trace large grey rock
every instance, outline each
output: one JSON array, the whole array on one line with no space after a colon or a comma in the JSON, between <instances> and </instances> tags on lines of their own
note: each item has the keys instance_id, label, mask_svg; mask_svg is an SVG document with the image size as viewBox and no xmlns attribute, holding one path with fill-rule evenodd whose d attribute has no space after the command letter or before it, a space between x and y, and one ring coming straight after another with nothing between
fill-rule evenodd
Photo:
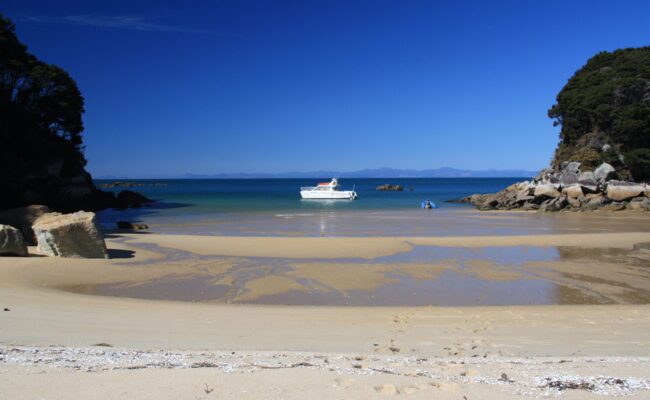
<instances>
[{"instance_id":1,"label":"large grey rock","mask_svg":"<svg viewBox=\"0 0 650 400\"><path fill-rule=\"evenodd\" d=\"M533 193L535 197L544 196L555 198L560 196L560 192L558 190L557 186L552 184L540 184L535 187L534 192L535 193Z\"/></svg>"},{"instance_id":2,"label":"large grey rock","mask_svg":"<svg viewBox=\"0 0 650 400\"><path fill-rule=\"evenodd\" d=\"M545 201L541 204L539 210L546 212L552 212L559 211L565 208L568 204L567 197L565 196L562 196L554 198Z\"/></svg>"},{"instance_id":3,"label":"large grey rock","mask_svg":"<svg viewBox=\"0 0 650 400\"><path fill-rule=\"evenodd\" d=\"M38 251L47 255L54 256L80 258L108 258L106 246L100 230L96 223L95 213L80 211L70 214L48 213L39 218L33 226L38 245Z\"/></svg>"},{"instance_id":4,"label":"large grey rock","mask_svg":"<svg viewBox=\"0 0 650 400\"><path fill-rule=\"evenodd\" d=\"M592 210L600 208L606 205L611 203L611 199L603 195L597 194L592 195L587 195L587 201L583 203L582 208L586 210Z\"/></svg>"},{"instance_id":5,"label":"large grey rock","mask_svg":"<svg viewBox=\"0 0 650 400\"><path fill-rule=\"evenodd\" d=\"M577 175L580 171L580 167L581 163L579 162L573 161L575 162L563 162L561 165L560 169L562 173L568 173L575 174Z\"/></svg>"},{"instance_id":6,"label":"large grey rock","mask_svg":"<svg viewBox=\"0 0 650 400\"><path fill-rule=\"evenodd\" d=\"M586 171L585 172L581 172L578 176L578 182L583 185L590 186L597 186L598 184L597 180L593 171Z\"/></svg>"},{"instance_id":7,"label":"large grey rock","mask_svg":"<svg viewBox=\"0 0 650 400\"><path fill-rule=\"evenodd\" d=\"M573 172L566 171L561 173L558 177L559 181L563 186L567 185L571 185L577 183L579 178L578 174Z\"/></svg>"},{"instance_id":8,"label":"large grey rock","mask_svg":"<svg viewBox=\"0 0 650 400\"><path fill-rule=\"evenodd\" d=\"M50 212L49 207L42 205L30 205L30 206L11 209L0 211L0 224L10 225L19 229L22 233L22 235L27 244L32 245L36 245L36 239L33 231L32 226L37 219L43 215Z\"/></svg>"},{"instance_id":9,"label":"large grey rock","mask_svg":"<svg viewBox=\"0 0 650 400\"><path fill-rule=\"evenodd\" d=\"M542 182L544 181L547 176L552 174L553 170L549 168L544 168L533 178L533 182L537 183Z\"/></svg>"},{"instance_id":10,"label":"large grey rock","mask_svg":"<svg viewBox=\"0 0 650 400\"><path fill-rule=\"evenodd\" d=\"M615 201L624 201L638 196L643 195L646 188L644 184L638 184L634 183L632 184L624 182L612 182L607 185L606 192L607 197Z\"/></svg>"},{"instance_id":11,"label":"large grey rock","mask_svg":"<svg viewBox=\"0 0 650 400\"><path fill-rule=\"evenodd\" d=\"M615 175L616 171L614 167L607 163L603 163L597 167L594 171L595 178L598 180L604 180L606 181L612 179Z\"/></svg>"},{"instance_id":12,"label":"large grey rock","mask_svg":"<svg viewBox=\"0 0 650 400\"><path fill-rule=\"evenodd\" d=\"M572 198L577 198L583 196L584 194L582 190L582 186L577 184L573 185L571 185L566 187L562 189L562 193L566 195L567 197Z\"/></svg>"},{"instance_id":13,"label":"large grey rock","mask_svg":"<svg viewBox=\"0 0 650 400\"><path fill-rule=\"evenodd\" d=\"M582 201L577 197L567 197L567 201L572 208L575 209L579 209L582 205Z\"/></svg>"},{"instance_id":14,"label":"large grey rock","mask_svg":"<svg viewBox=\"0 0 650 400\"><path fill-rule=\"evenodd\" d=\"M27 256L27 246L23 238L21 231L9 225L4 225L0 224L0 256L6 255L23 256Z\"/></svg>"}]
</instances>

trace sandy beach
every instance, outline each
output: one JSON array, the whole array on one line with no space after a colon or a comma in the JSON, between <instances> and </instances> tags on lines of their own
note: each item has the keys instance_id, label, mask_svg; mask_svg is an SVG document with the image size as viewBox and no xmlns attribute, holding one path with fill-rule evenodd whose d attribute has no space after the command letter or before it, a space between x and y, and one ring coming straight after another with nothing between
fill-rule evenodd
<instances>
[{"instance_id":1,"label":"sandy beach","mask_svg":"<svg viewBox=\"0 0 650 400\"><path fill-rule=\"evenodd\" d=\"M1 398L240 398L380 398L405 395L411 398L518 398L522 396L560 396L571 399L586 398L596 393L647 398L650 387L650 310L646 295L650 290L650 279L647 274L649 232L621 232L614 235L607 233L475 237L353 238L212 237L145 234L109 234L107 241L112 260L46 258L38 256L0 259L0 307L8 309L0 314ZM424 245L440 248L545 247L562 246L567 254L542 266L518 264L520 269L538 269L553 282L559 270L593 276L589 289L567 282L567 305L449 307L431 306L412 307L238 304L298 290L306 277L336 292L372 291L389 282L395 269L420 280L435 279L435 264L427 269L408 259L378 263L382 257L400 257ZM241 293L227 302L132 298L127 294L100 296L94 291L101 285L150 282L184 274L217 276L219 281L212 284L236 286L240 271L232 266L243 257L277 260L283 257L291 260L290 268L269 268L264 276L252 275L240 288ZM486 281L515 279L512 267L481 272L481 263L465 272ZM315 273L329 262L329 266L344 265L325 274ZM355 271L349 259L363 263ZM585 252L597 264L584 262ZM589 290L592 297L574 295ZM615 264L619 271L604 271ZM440 268L453 268L441 261Z\"/></svg>"}]
</instances>

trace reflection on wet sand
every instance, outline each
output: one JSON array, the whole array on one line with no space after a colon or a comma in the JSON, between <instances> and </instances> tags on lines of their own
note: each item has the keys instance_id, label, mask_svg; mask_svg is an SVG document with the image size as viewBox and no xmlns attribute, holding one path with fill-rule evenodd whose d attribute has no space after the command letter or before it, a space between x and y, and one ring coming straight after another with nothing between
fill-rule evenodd
<instances>
[{"instance_id":1,"label":"reflection on wet sand","mask_svg":"<svg viewBox=\"0 0 650 400\"><path fill-rule=\"evenodd\" d=\"M354 258L324 259L212 256L129 243L160 254L155 262L157 266L174 265L174 273L160 275L152 279L93 285L68 289L80 292L112 296L206 302L308 305L397 306L438 306L564 304L635 304L650 303L650 245L639 243L633 249L607 248L511 246L474 248L470 247L413 246L411 251L369 259ZM147 268L147 264L129 263L134 268Z\"/></svg>"}]
</instances>

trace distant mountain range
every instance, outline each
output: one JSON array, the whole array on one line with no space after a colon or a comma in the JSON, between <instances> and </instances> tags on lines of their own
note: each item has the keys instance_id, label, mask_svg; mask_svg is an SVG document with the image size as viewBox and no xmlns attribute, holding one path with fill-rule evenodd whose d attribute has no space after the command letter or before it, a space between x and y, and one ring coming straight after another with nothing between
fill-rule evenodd
<instances>
[{"instance_id":1,"label":"distant mountain range","mask_svg":"<svg viewBox=\"0 0 650 400\"><path fill-rule=\"evenodd\" d=\"M172 176L166 177L172 179L236 179L291 178L327 178L331 177L348 178L481 178L504 177L532 177L536 175L538 171L512 169L500 170L495 169L483 170L469 170L446 167L440 167L442 168L421 170L387 168L367 169L349 172L331 171L326 170L306 172L264 173L234 173L212 174L194 174L190 173L177 176ZM102 176L97 179L118 179L114 176Z\"/></svg>"}]
</instances>

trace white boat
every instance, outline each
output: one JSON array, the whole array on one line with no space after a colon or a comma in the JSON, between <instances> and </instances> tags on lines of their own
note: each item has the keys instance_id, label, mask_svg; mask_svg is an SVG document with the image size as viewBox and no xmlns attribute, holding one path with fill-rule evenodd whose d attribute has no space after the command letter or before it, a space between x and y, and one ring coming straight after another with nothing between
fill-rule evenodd
<instances>
[{"instance_id":1,"label":"white boat","mask_svg":"<svg viewBox=\"0 0 650 400\"><path fill-rule=\"evenodd\" d=\"M303 199L342 199L353 200L357 198L357 193L353 190L347 191L343 191L339 189L338 179L334 178L329 182L319 183L314 187L301 187L300 194Z\"/></svg>"}]
</instances>

